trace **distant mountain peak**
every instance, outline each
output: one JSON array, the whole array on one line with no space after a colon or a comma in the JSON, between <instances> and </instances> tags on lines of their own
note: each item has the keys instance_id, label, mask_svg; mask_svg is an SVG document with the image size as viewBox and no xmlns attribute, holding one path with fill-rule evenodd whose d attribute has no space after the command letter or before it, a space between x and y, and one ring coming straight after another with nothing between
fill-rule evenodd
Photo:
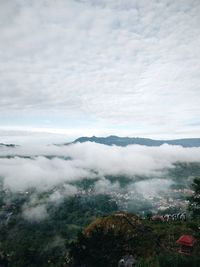
<instances>
[{"instance_id":1,"label":"distant mountain peak","mask_svg":"<svg viewBox=\"0 0 200 267\"><path fill-rule=\"evenodd\" d=\"M10 144L0 143L0 147L12 147L12 148L17 146L14 144Z\"/></svg>"},{"instance_id":2,"label":"distant mountain peak","mask_svg":"<svg viewBox=\"0 0 200 267\"><path fill-rule=\"evenodd\" d=\"M132 137L121 137L113 135L111 135L107 137L98 137L94 136L90 137L81 137L72 142L72 143L76 143L93 142L106 145L113 146L111 145L122 146L134 145L154 146L160 146L164 144L174 145L178 145L184 147L200 147L200 138L187 138L183 139L167 140L156 140L148 138Z\"/></svg>"}]
</instances>

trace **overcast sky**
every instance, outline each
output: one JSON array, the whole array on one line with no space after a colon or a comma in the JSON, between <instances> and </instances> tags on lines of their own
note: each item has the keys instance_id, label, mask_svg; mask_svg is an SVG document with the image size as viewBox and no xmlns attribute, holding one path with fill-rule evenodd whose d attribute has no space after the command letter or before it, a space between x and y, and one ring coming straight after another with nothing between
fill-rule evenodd
<instances>
[{"instance_id":1,"label":"overcast sky","mask_svg":"<svg viewBox=\"0 0 200 267\"><path fill-rule=\"evenodd\" d=\"M34 1L28 0L0 0L0 135L11 136L21 130L25 132L30 131L62 134L69 139L75 137L85 135L107 135L112 134L161 138L200 137L200 0L194 0L45 0Z\"/></svg>"}]
</instances>

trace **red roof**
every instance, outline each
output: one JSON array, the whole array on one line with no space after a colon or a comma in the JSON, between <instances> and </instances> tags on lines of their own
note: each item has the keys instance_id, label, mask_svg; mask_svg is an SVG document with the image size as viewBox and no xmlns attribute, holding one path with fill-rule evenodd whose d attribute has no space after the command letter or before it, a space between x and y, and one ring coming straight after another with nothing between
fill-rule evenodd
<instances>
[{"instance_id":1,"label":"red roof","mask_svg":"<svg viewBox=\"0 0 200 267\"><path fill-rule=\"evenodd\" d=\"M188 246L193 247L194 243L195 245L196 240L193 236L189 235L183 235L175 242L178 244Z\"/></svg>"}]
</instances>

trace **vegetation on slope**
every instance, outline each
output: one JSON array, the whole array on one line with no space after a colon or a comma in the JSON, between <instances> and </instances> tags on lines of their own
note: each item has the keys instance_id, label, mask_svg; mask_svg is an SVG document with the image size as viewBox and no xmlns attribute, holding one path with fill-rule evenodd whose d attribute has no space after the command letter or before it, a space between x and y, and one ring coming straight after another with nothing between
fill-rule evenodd
<instances>
[{"instance_id":1,"label":"vegetation on slope","mask_svg":"<svg viewBox=\"0 0 200 267\"><path fill-rule=\"evenodd\" d=\"M81 266L91 267L96 266L117 266L118 259L127 254L134 254L137 258L138 266L145 267L160 267L171 266L176 267L191 266L200 267L199 229L200 225L199 210L199 180L195 179L193 184L194 194L190 199L190 208L194 218L186 222L152 222L148 220L143 220L133 214L128 213L116 214L118 207L109 195L87 195L69 197L64 199L58 204L47 202L47 208L48 216L42 220L28 220L23 215L24 208L37 193L38 205L41 203L49 196L50 192L44 192L39 194L34 191L27 193L14 193L1 189L0 200L0 264L3 263L10 267L24 267L49 266L53 267L74 266L80 267ZM181 234L192 234L197 238L198 242L196 248L192 257L182 257L177 254L177 247L175 242ZM88 189L88 181L82 185Z\"/></svg>"},{"instance_id":2,"label":"vegetation on slope","mask_svg":"<svg viewBox=\"0 0 200 267\"><path fill-rule=\"evenodd\" d=\"M28 196L21 196L21 198L19 193L12 201L12 205L6 205L2 203L0 214L1 215L0 228L0 263L3 262L10 267L44 267L42 266L60 267L65 266L67 261L67 246L70 241L76 238L77 233L81 231L83 227L87 225L96 218L105 214L109 214L117 210L116 204L107 196L100 195L91 198L86 196L81 198L77 196L71 197L64 200L58 205L49 204L48 209L48 216L41 221L25 219L21 211L24 205L27 201ZM9 214L13 214L9 217L7 215Z\"/></svg>"},{"instance_id":3,"label":"vegetation on slope","mask_svg":"<svg viewBox=\"0 0 200 267\"><path fill-rule=\"evenodd\" d=\"M200 221L186 222L155 222L147 220L139 220L139 218L133 214L121 213L117 213L112 215L98 219L86 228L84 232L79 235L77 241L72 243L70 249L70 255L72 260L71 265L75 267L85 266L89 267L96 266L103 266L105 267L116 266L121 257L132 254L137 258L137 266L150 267L157 267L172 266L176 267L191 266L199 267L200 261L200 245L199 247L200 236L198 227ZM178 247L175 241L183 234L189 234L194 236L198 241L192 256L182 256L178 254Z\"/></svg>"}]
</instances>

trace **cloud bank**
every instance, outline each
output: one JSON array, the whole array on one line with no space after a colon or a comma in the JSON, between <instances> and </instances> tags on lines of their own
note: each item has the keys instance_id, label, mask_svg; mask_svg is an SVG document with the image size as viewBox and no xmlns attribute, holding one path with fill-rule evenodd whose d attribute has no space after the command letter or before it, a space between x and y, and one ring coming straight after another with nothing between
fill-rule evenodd
<instances>
[{"instance_id":1,"label":"cloud bank","mask_svg":"<svg viewBox=\"0 0 200 267\"><path fill-rule=\"evenodd\" d=\"M200 148L185 148L178 146L165 145L158 147L148 147L136 145L131 145L126 147L108 146L89 142L87 143L79 143L66 146L46 146L30 147L0 148L0 175L4 181L4 187L8 188L12 191L24 191L30 188L35 188L40 192L50 190L65 184L62 194L66 195L77 194L77 189L73 184L86 178L96 182L95 189L99 192L107 191L107 188L119 189L119 183L114 184L107 180L105 176L118 176L123 175L135 181L135 176L143 176L153 178L159 178L168 169L174 167L173 163L182 162L187 163L196 162L200 162ZM55 194L52 198L59 199L59 195Z\"/></svg>"}]
</instances>

